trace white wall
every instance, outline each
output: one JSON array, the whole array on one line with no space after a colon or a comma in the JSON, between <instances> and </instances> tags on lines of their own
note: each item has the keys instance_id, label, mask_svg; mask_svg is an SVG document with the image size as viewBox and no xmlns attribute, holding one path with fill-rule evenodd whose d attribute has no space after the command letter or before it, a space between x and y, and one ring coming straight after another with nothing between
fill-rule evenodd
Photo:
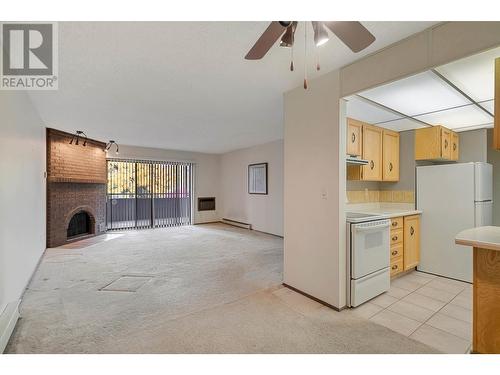
<instances>
[{"instance_id":1,"label":"white wall","mask_svg":"<svg viewBox=\"0 0 500 375\"><path fill-rule=\"evenodd\" d=\"M339 197L340 184L339 173L339 143L340 139L339 120L339 71L334 71L309 82L309 87L307 91L300 87L286 93L284 103L284 182L284 247L284 282L289 285L335 306L339 306L341 288L339 271L341 267L339 248L339 234L341 226L339 220L339 213L341 209ZM346 200L344 191L342 200Z\"/></svg>"},{"instance_id":2,"label":"white wall","mask_svg":"<svg viewBox=\"0 0 500 375\"><path fill-rule=\"evenodd\" d=\"M283 141L279 140L261 145L226 153L221 155L221 185L220 192L222 199L222 217L251 224L253 229L277 235L283 236ZM258 195L248 194L248 164L268 162L268 195Z\"/></svg>"},{"instance_id":3,"label":"white wall","mask_svg":"<svg viewBox=\"0 0 500 375\"><path fill-rule=\"evenodd\" d=\"M477 129L479 130L466 131L458 133L459 135L459 162L486 162L487 160L488 145L487 136L487 129Z\"/></svg>"},{"instance_id":4,"label":"white wall","mask_svg":"<svg viewBox=\"0 0 500 375\"><path fill-rule=\"evenodd\" d=\"M45 168L45 129L27 94L20 91L0 91L0 252L0 315L7 303L19 300L45 248L45 217L46 213L45 200L46 191L44 174Z\"/></svg>"},{"instance_id":5,"label":"white wall","mask_svg":"<svg viewBox=\"0 0 500 375\"><path fill-rule=\"evenodd\" d=\"M200 223L217 221L221 219L220 211L221 197L219 193L220 167L219 169L220 160L220 156L216 154L209 154L183 151L169 150L122 145L120 145L120 155L115 155L111 152L109 155L110 159L115 157L129 159L155 160L160 161L183 161L195 163L195 208L194 223L198 224ZM197 197L216 197L216 211L207 211L197 212Z\"/></svg>"}]
</instances>

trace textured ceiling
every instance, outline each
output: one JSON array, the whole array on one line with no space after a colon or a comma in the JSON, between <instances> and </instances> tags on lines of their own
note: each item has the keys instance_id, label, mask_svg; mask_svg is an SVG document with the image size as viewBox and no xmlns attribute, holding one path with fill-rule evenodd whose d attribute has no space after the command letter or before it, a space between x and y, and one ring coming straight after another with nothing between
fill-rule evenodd
<instances>
[{"instance_id":1,"label":"textured ceiling","mask_svg":"<svg viewBox=\"0 0 500 375\"><path fill-rule=\"evenodd\" d=\"M113 139L122 144L215 153L221 153L282 138L282 93L302 84L304 64L304 23L300 23L297 32L295 54L295 72L288 71L290 50L275 47L260 61L246 61L243 57L267 26L267 22L59 22L59 90L29 93L46 126L68 131L83 130L91 137L103 140ZM335 37L318 50L322 71L316 72L314 66L318 55L311 52L308 63L309 77L314 77L357 60L363 56L431 26L436 22L363 22L377 38L376 42L361 53L354 54ZM309 41L312 41L312 30L308 24Z\"/></svg>"}]
</instances>

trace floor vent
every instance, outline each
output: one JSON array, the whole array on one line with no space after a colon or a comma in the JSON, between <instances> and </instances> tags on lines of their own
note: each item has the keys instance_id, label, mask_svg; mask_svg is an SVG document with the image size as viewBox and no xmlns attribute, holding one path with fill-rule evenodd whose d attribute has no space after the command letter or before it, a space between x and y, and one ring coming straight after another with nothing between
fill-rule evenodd
<instances>
[{"instance_id":1,"label":"floor vent","mask_svg":"<svg viewBox=\"0 0 500 375\"><path fill-rule=\"evenodd\" d=\"M135 292L145 284L150 281L153 277L149 276L124 275L113 281L99 290L102 291L108 291L129 292Z\"/></svg>"},{"instance_id":2,"label":"floor vent","mask_svg":"<svg viewBox=\"0 0 500 375\"><path fill-rule=\"evenodd\" d=\"M252 228L251 224L241 222L225 218L224 218L220 221L223 223L230 225L235 226L246 229L251 230Z\"/></svg>"}]
</instances>

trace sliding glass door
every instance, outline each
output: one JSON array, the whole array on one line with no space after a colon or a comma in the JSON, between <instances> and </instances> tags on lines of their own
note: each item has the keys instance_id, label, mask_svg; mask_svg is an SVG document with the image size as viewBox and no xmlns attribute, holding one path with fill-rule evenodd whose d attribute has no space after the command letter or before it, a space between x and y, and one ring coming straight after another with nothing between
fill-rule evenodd
<instances>
[{"instance_id":1,"label":"sliding glass door","mask_svg":"<svg viewBox=\"0 0 500 375\"><path fill-rule=\"evenodd\" d=\"M107 161L108 175L106 214L108 230L122 229L164 227L170 226L187 225L192 223L192 216L193 198L192 191L193 167L192 163L126 160L110 159Z\"/></svg>"}]
</instances>

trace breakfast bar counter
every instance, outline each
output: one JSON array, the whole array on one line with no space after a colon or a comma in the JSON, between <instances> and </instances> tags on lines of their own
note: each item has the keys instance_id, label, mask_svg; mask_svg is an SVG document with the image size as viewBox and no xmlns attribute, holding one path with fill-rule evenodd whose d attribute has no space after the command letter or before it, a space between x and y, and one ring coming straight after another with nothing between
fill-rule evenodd
<instances>
[{"instance_id":1,"label":"breakfast bar counter","mask_svg":"<svg viewBox=\"0 0 500 375\"><path fill-rule=\"evenodd\" d=\"M473 342L472 351L475 353L500 353L500 227L488 226L464 230L456 236L455 241L458 245L473 246Z\"/></svg>"}]
</instances>

